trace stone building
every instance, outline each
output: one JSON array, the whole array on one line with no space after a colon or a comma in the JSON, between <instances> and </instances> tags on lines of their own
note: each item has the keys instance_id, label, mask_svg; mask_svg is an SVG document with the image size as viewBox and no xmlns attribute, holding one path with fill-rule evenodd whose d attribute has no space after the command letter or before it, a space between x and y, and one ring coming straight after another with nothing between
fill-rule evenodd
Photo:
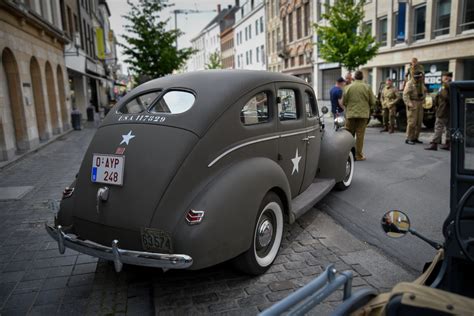
<instances>
[{"instance_id":1,"label":"stone building","mask_svg":"<svg viewBox=\"0 0 474 316\"><path fill-rule=\"evenodd\" d=\"M365 79L376 92L379 85L388 77L398 81L403 80L412 57L417 57L419 61L425 68L425 82L431 92L439 89L442 71L452 71L454 75L454 80L474 80L474 1L468 0L409 0L405 1L391 0L370 0L365 4L365 26L369 28L381 45L377 56L361 67L364 73ZM336 79L342 72L338 63L327 63L318 57L315 63L315 87L318 92L318 99L329 99L329 89L333 86ZM315 16L320 17L324 9L323 3L334 3L330 1L317 0ZM316 23L326 23L318 18Z\"/></svg>"},{"instance_id":2,"label":"stone building","mask_svg":"<svg viewBox=\"0 0 474 316\"><path fill-rule=\"evenodd\" d=\"M63 53L64 47L69 41L64 32L64 21L61 13L64 9L60 4L60 0L43 1L37 0L0 0L0 7L0 160L9 160L15 156L38 146L40 142L48 140L53 134L58 134L70 128L70 102L67 81L67 76Z\"/></svg>"},{"instance_id":3,"label":"stone building","mask_svg":"<svg viewBox=\"0 0 474 316\"><path fill-rule=\"evenodd\" d=\"M266 0L265 4L266 8L266 30L267 62L267 70L275 72L281 72L283 65L283 59L277 53L282 51L282 25L280 17L280 0Z\"/></svg>"},{"instance_id":4,"label":"stone building","mask_svg":"<svg viewBox=\"0 0 474 316\"><path fill-rule=\"evenodd\" d=\"M283 73L294 75L303 79L307 82L313 84L313 65L312 61L313 43L313 36L311 2L308 0L280 0L280 15L282 26L282 44L277 45L278 55L283 58Z\"/></svg>"}]
</instances>

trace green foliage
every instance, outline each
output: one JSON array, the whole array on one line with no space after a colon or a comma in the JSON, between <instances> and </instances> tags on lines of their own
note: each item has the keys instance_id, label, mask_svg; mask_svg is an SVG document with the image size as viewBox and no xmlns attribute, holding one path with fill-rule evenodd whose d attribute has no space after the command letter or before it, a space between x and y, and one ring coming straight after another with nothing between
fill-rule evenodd
<instances>
[{"instance_id":1,"label":"green foliage","mask_svg":"<svg viewBox=\"0 0 474 316\"><path fill-rule=\"evenodd\" d=\"M128 57L125 61L130 65L130 69L138 83L142 83L151 79L164 76L171 73L175 70L180 68L194 52L191 48L177 49L175 46L176 39L183 33L178 30L173 30L167 31L166 27L168 20L160 20L159 14L167 5L158 0L139 0L137 3L127 0L130 10L128 14L122 17L129 21L125 28L128 33L120 36L126 41L120 45L123 49L123 54Z\"/></svg>"},{"instance_id":2,"label":"green foliage","mask_svg":"<svg viewBox=\"0 0 474 316\"><path fill-rule=\"evenodd\" d=\"M206 69L221 69L222 67L220 56L221 55L217 52L213 52L209 57L209 63L206 64Z\"/></svg>"},{"instance_id":3,"label":"green foliage","mask_svg":"<svg viewBox=\"0 0 474 316\"><path fill-rule=\"evenodd\" d=\"M337 0L334 6L330 7L321 17L329 22L329 26L314 25L318 36L318 44L321 58L329 62L337 62L352 71L361 65L365 64L377 54L379 45L368 29L363 25L365 0ZM356 30L361 30L359 34Z\"/></svg>"}]
</instances>

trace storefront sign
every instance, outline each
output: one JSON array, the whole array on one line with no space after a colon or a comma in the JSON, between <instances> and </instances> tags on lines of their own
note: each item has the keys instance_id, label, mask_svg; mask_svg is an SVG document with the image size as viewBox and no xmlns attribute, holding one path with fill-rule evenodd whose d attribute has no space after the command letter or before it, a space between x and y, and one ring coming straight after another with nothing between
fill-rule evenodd
<instances>
[{"instance_id":1,"label":"storefront sign","mask_svg":"<svg viewBox=\"0 0 474 316\"><path fill-rule=\"evenodd\" d=\"M104 32L102 28L96 28L96 39L97 55L99 59L105 59L105 51Z\"/></svg>"}]
</instances>

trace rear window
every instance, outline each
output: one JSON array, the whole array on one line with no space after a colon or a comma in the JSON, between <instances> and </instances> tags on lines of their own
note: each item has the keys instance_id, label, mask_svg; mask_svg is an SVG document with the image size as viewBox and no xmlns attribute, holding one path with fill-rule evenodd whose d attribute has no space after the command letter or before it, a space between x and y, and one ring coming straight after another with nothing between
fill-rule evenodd
<instances>
[{"instance_id":1,"label":"rear window","mask_svg":"<svg viewBox=\"0 0 474 316\"><path fill-rule=\"evenodd\" d=\"M157 98L161 91L152 91L154 92L150 92L142 94L136 97L129 101L124 105L120 108L119 112L123 114L135 114L140 113L148 109L148 108Z\"/></svg>"},{"instance_id":2,"label":"rear window","mask_svg":"<svg viewBox=\"0 0 474 316\"><path fill-rule=\"evenodd\" d=\"M164 113L177 114L182 113L190 109L193 105L195 100L195 95L189 92L177 90L173 90L165 93L153 106L150 110L151 113Z\"/></svg>"}]
</instances>

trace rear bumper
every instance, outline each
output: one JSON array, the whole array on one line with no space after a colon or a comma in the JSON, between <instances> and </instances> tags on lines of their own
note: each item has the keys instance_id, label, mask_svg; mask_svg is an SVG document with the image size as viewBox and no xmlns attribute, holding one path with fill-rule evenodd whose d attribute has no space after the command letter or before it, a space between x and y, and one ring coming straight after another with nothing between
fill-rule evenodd
<instances>
[{"instance_id":1,"label":"rear bumper","mask_svg":"<svg viewBox=\"0 0 474 316\"><path fill-rule=\"evenodd\" d=\"M188 268L193 264L193 260L190 256L182 254L167 254L146 252L122 249L118 247L119 240L112 240L111 248L88 240L77 239L77 236L64 233L60 225L55 228L45 224L45 228L49 235L58 242L59 253L63 254L66 247L70 248L79 252L114 262L115 270L120 272L124 263L128 264L151 267L161 268L165 270L172 269L184 269Z\"/></svg>"}]
</instances>

